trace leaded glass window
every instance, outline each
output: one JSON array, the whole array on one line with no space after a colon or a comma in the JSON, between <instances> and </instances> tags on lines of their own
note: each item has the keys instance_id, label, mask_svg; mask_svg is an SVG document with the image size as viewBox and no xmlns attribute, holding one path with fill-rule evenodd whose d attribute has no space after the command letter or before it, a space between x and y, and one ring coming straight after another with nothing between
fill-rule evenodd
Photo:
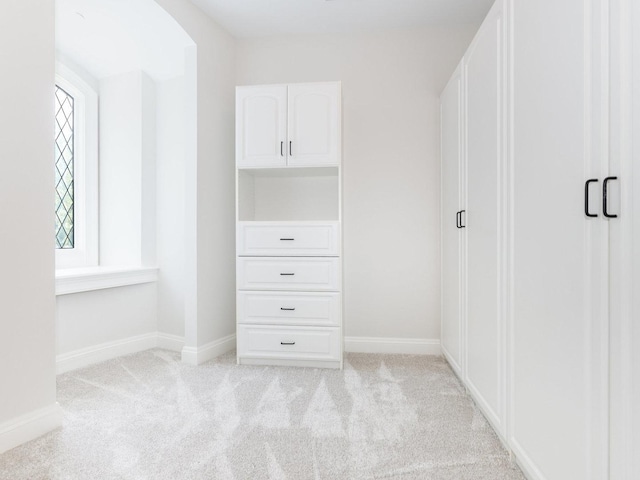
<instances>
[{"instance_id":1,"label":"leaded glass window","mask_svg":"<svg viewBox=\"0 0 640 480\"><path fill-rule=\"evenodd\" d=\"M69 249L74 248L74 98L60 87L56 86L55 91L55 224L56 249Z\"/></svg>"}]
</instances>

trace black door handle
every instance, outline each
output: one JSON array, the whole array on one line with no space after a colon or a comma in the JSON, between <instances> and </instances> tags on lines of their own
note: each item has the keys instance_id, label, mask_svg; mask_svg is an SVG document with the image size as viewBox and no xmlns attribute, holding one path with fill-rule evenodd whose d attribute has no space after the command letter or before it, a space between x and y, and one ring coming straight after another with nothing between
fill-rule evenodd
<instances>
[{"instance_id":1,"label":"black door handle","mask_svg":"<svg viewBox=\"0 0 640 480\"><path fill-rule=\"evenodd\" d=\"M466 228L466 225L463 225L462 222L462 214L466 212L466 210L461 210L460 213L460 227L458 228Z\"/></svg>"},{"instance_id":2,"label":"black door handle","mask_svg":"<svg viewBox=\"0 0 640 480\"><path fill-rule=\"evenodd\" d=\"M283 148L284 146L284 141L279 142L281 143L280 148L280 152L281 156L284 156Z\"/></svg>"},{"instance_id":3,"label":"black door handle","mask_svg":"<svg viewBox=\"0 0 640 480\"><path fill-rule=\"evenodd\" d=\"M294 273L280 273L281 276L293 276L296 274Z\"/></svg>"},{"instance_id":4,"label":"black door handle","mask_svg":"<svg viewBox=\"0 0 640 480\"><path fill-rule=\"evenodd\" d=\"M293 241L296 239L292 238L280 238L280 241Z\"/></svg>"},{"instance_id":5,"label":"black door handle","mask_svg":"<svg viewBox=\"0 0 640 480\"><path fill-rule=\"evenodd\" d=\"M292 156L292 141L289 141L289 156Z\"/></svg>"},{"instance_id":6,"label":"black door handle","mask_svg":"<svg viewBox=\"0 0 640 480\"><path fill-rule=\"evenodd\" d=\"M585 182L584 195L584 211L586 216L589 217L596 217L599 215L595 214L591 214L589 211L589 186L591 183L598 182L598 179L590 179Z\"/></svg>"},{"instance_id":7,"label":"black door handle","mask_svg":"<svg viewBox=\"0 0 640 480\"><path fill-rule=\"evenodd\" d=\"M295 342L281 342L281 345L295 345Z\"/></svg>"},{"instance_id":8,"label":"black door handle","mask_svg":"<svg viewBox=\"0 0 640 480\"><path fill-rule=\"evenodd\" d=\"M607 209L608 205L608 182L613 180L617 180L617 177L611 176L604 179L603 184L603 215L607 218L616 218L619 216L615 214L609 214Z\"/></svg>"},{"instance_id":9,"label":"black door handle","mask_svg":"<svg viewBox=\"0 0 640 480\"><path fill-rule=\"evenodd\" d=\"M456 226L459 230L460 226L460 211L456 212Z\"/></svg>"},{"instance_id":10,"label":"black door handle","mask_svg":"<svg viewBox=\"0 0 640 480\"><path fill-rule=\"evenodd\" d=\"M295 311L295 307L291 308L281 307L280 309L283 311Z\"/></svg>"}]
</instances>

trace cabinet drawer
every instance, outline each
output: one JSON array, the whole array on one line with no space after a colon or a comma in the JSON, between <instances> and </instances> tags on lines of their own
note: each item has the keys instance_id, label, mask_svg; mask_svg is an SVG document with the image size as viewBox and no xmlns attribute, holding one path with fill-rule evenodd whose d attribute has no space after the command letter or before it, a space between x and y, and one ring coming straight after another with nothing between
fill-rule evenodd
<instances>
[{"instance_id":1,"label":"cabinet drawer","mask_svg":"<svg viewBox=\"0 0 640 480\"><path fill-rule=\"evenodd\" d=\"M239 290L274 290L335 291L339 290L340 280L340 258L267 258L239 257L237 263L237 285Z\"/></svg>"},{"instance_id":2,"label":"cabinet drawer","mask_svg":"<svg viewBox=\"0 0 640 480\"><path fill-rule=\"evenodd\" d=\"M297 293L255 292L239 291L237 295L237 313L238 323L251 324L290 325L330 326L339 326L341 317L340 294L336 293Z\"/></svg>"},{"instance_id":3,"label":"cabinet drawer","mask_svg":"<svg viewBox=\"0 0 640 480\"><path fill-rule=\"evenodd\" d=\"M339 255L339 227L337 222L331 222L319 224L240 222L238 226L237 237L237 255L270 256L324 256Z\"/></svg>"},{"instance_id":4,"label":"cabinet drawer","mask_svg":"<svg viewBox=\"0 0 640 480\"><path fill-rule=\"evenodd\" d=\"M341 351L340 327L299 327L239 325L237 332L237 349L239 357L252 358L271 358L309 360L339 360Z\"/></svg>"}]
</instances>

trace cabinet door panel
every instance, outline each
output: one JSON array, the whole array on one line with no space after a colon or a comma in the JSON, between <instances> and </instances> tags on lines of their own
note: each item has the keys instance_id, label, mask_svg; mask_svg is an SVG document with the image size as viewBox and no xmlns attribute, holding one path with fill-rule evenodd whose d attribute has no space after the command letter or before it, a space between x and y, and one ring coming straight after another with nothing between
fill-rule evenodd
<instances>
[{"instance_id":1,"label":"cabinet door panel","mask_svg":"<svg viewBox=\"0 0 640 480\"><path fill-rule=\"evenodd\" d=\"M496 4L485 21L465 58L467 147L467 216L466 220L468 280L466 330L467 349L466 376L467 380L489 418L497 429L504 435L503 375L503 319L499 308L500 296L499 274L500 260L500 182L502 155L499 146L502 139L501 82L502 13Z\"/></svg>"},{"instance_id":2,"label":"cabinet door panel","mask_svg":"<svg viewBox=\"0 0 640 480\"><path fill-rule=\"evenodd\" d=\"M513 201L514 285L511 369L512 447L526 470L541 472L538 477L545 480L585 479L596 480L608 478L607 463L606 393L606 338L603 334L603 307L598 300L608 279L599 266L605 256L599 246L605 225L599 203L594 197L590 209L600 217L593 219L584 216L584 183L587 178L602 178L598 159L599 115L590 108L591 101L599 109L597 59L600 51L593 25L599 28L598 15L602 8L588 0L514 2L514 129Z\"/></svg>"},{"instance_id":3,"label":"cabinet door panel","mask_svg":"<svg viewBox=\"0 0 640 480\"><path fill-rule=\"evenodd\" d=\"M238 87L236 97L236 146L237 166L242 167L255 167L286 166L285 142L286 141L287 87L282 85L273 86Z\"/></svg>"},{"instance_id":4,"label":"cabinet door panel","mask_svg":"<svg viewBox=\"0 0 640 480\"><path fill-rule=\"evenodd\" d=\"M337 82L325 84L293 85L288 86L288 139L290 143L288 147L288 165L294 166L331 165L340 164L340 86Z\"/></svg>"},{"instance_id":5,"label":"cabinet door panel","mask_svg":"<svg viewBox=\"0 0 640 480\"><path fill-rule=\"evenodd\" d=\"M462 209L460 194L460 176L462 120L461 116L462 84L459 66L441 97L441 114L442 188L442 290L442 349L458 374L462 374L462 347L462 324L460 259L461 253L462 229L457 228L457 212Z\"/></svg>"}]
</instances>

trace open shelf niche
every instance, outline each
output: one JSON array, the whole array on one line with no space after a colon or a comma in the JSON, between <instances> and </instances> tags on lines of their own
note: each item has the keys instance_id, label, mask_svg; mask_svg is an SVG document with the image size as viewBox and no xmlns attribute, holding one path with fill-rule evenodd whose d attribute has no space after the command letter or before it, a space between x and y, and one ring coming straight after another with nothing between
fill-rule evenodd
<instances>
[{"instance_id":1,"label":"open shelf niche","mask_svg":"<svg viewBox=\"0 0 640 480\"><path fill-rule=\"evenodd\" d=\"M238 169L238 221L340 221L340 188L339 167L308 167L288 168Z\"/></svg>"}]
</instances>

